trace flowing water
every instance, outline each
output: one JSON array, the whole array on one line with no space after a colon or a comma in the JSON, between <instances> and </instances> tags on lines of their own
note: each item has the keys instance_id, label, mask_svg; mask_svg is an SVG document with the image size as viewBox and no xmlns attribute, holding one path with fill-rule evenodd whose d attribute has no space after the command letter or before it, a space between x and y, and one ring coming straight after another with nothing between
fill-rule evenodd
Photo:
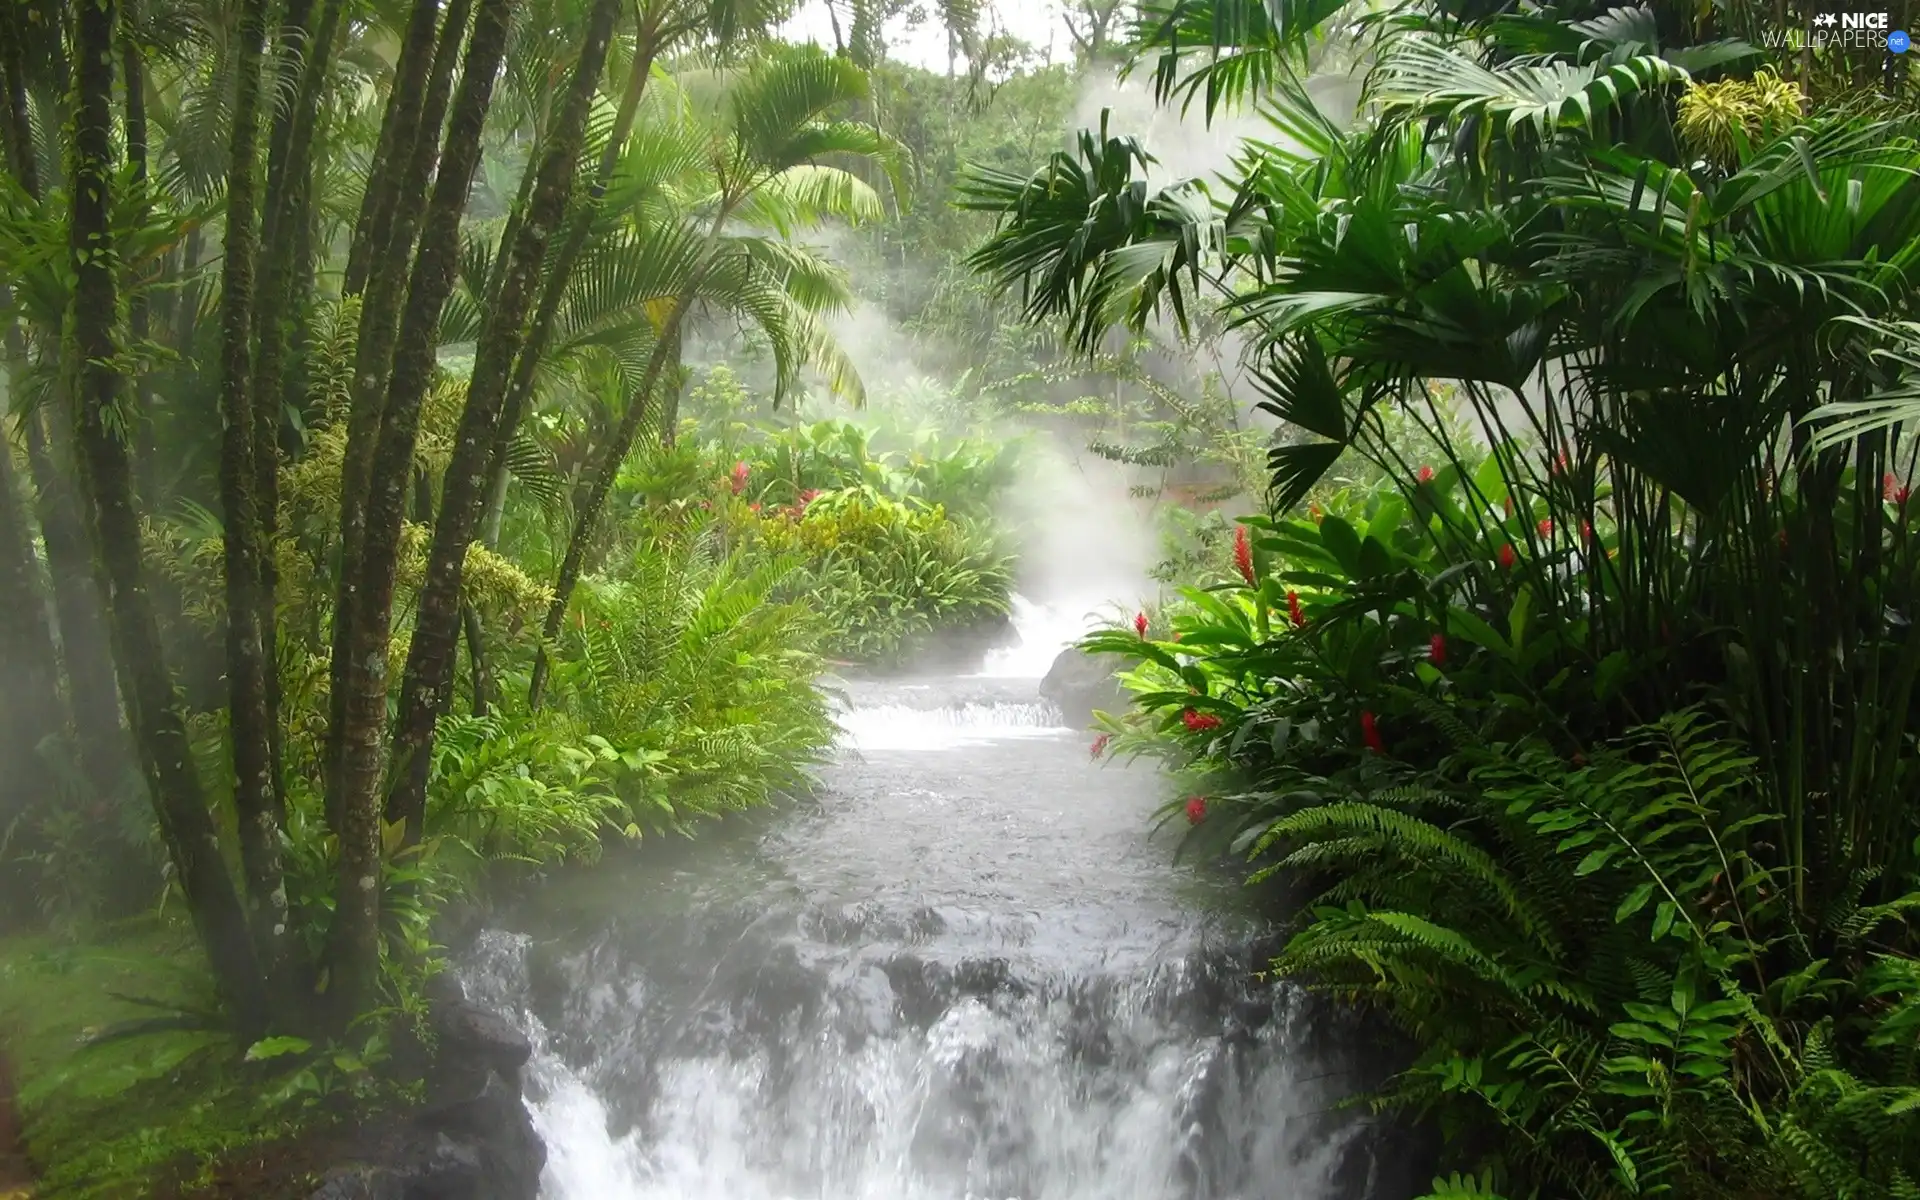
<instances>
[{"instance_id":1,"label":"flowing water","mask_svg":"<svg viewBox=\"0 0 1920 1200\"><path fill-rule=\"evenodd\" d=\"M610 863L545 890L513 926L483 933L464 970L470 993L517 1014L537 1044L529 1079L537 1124L550 1147L547 1200L1338 1200L1384 1196L1378 1158L1356 1121L1328 1109L1352 1080L1315 1047L1329 1040L1290 994L1253 983L1263 931L1237 909L1237 889L1173 864L1171 841L1150 831L1167 786L1148 769L1090 762L1087 735L1066 728L1037 694L1038 677L1082 617L1021 603L1022 644L996 654L975 677L849 684L841 747L814 798L634 862Z\"/></svg>"}]
</instances>

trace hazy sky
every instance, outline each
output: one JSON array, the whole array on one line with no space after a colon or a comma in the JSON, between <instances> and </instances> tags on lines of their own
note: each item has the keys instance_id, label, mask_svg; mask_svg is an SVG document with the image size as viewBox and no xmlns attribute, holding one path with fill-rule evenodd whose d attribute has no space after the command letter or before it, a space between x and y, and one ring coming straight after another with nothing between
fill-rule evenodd
<instances>
[{"instance_id":1,"label":"hazy sky","mask_svg":"<svg viewBox=\"0 0 1920 1200\"><path fill-rule=\"evenodd\" d=\"M1060 21L1058 0L983 0L982 29L998 29L1028 42L1044 55L1050 47L1056 60L1070 54L1070 40ZM928 16L916 27L909 27L908 18L896 18L886 29L889 57L932 70L944 71L947 65L947 39L933 3L924 4ZM791 41L813 41L830 49L835 43L825 0L803 0L799 11L782 31ZM848 6L842 0L840 16L843 32L849 23Z\"/></svg>"}]
</instances>

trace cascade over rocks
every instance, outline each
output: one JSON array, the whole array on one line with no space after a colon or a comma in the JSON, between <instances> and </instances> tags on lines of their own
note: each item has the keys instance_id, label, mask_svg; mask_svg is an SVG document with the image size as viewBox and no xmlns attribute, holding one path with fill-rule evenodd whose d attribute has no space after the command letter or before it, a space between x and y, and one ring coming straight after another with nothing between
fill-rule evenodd
<instances>
[{"instance_id":1,"label":"cascade over rocks","mask_svg":"<svg viewBox=\"0 0 1920 1200\"><path fill-rule=\"evenodd\" d=\"M500 1015L467 1001L455 981L435 995L431 1017L435 1036L434 1057L426 1078L428 1104L401 1122L368 1129L353 1159L332 1171L311 1200L536 1200L547 1153L523 1100L521 1073L533 1050L526 1036Z\"/></svg>"}]
</instances>

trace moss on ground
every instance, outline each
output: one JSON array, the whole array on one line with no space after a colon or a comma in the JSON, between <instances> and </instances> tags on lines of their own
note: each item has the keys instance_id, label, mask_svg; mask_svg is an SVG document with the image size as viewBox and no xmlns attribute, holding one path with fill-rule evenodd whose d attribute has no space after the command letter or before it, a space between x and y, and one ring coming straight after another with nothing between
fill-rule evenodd
<instances>
[{"instance_id":1,"label":"moss on ground","mask_svg":"<svg viewBox=\"0 0 1920 1200\"><path fill-rule=\"evenodd\" d=\"M0 938L0 1041L13 1065L27 1150L37 1175L35 1200L142 1200L149 1197L242 1197L259 1200L304 1196L311 1190L330 1141L323 1122L290 1105L263 1102L273 1080L245 1064L231 1036L195 1025L188 1013L212 1006L205 974L190 929L148 919L79 941L39 935ZM137 1022L169 1027L133 1037L97 1038Z\"/></svg>"}]
</instances>

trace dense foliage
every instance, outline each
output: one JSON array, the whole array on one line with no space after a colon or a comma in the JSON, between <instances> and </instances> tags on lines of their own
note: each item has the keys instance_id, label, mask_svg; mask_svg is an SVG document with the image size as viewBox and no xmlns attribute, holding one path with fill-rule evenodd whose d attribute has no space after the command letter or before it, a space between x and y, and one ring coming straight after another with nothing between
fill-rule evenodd
<instances>
[{"instance_id":1,"label":"dense foliage","mask_svg":"<svg viewBox=\"0 0 1920 1200\"><path fill-rule=\"evenodd\" d=\"M828 324L855 301L847 270L819 243L915 208L912 155L876 123L870 73L848 57L768 40L783 6L694 0L179 3L8 6L0 18L0 317L5 320L5 436L0 455L0 921L107 939L102 918L189 926L209 969L197 985L158 998L175 1012L147 1031L193 1029L142 1059L216 1063L192 1077L266 1123L107 1151L70 1166L76 1181L111 1158L136 1177L168 1154L295 1124L314 1100L366 1101L440 964L435 925L449 900L802 789L835 733L822 676L829 664L896 662L939 633L994 631L1008 608L1012 555L995 504L1013 464L1002 442L856 416L868 389ZM845 405L842 418L797 423L799 401Z\"/></svg>"},{"instance_id":2,"label":"dense foliage","mask_svg":"<svg viewBox=\"0 0 1920 1200\"><path fill-rule=\"evenodd\" d=\"M1269 411L1296 432L1271 452L1273 517L1249 517L1179 600L1087 645L1128 659L1136 711L1113 718L1111 746L1167 756L1197 777L1201 793L1173 804L1198 845L1251 856L1255 880L1282 879L1307 900L1278 968L1375 1008L1412 1035L1419 1053L1381 1099L1434 1117L1447 1133L1435 1196L1907 1196L1917 1188L1920 835L1913 778L1916 562L1908 496L1920 152L1909 125L1850 95L1831 48L1789 82L1710 17L1684 6L1432 14L1422 4L1277 10L1217 0L1148 11L1139 30L1162 95L1218 109L1255 96L1278 132L1249 146L1231 179L1144 186L1139 145L1103 129L1032 176L976 171L966 202L1004 218L973 260L1089 352L1118 324L1211 311L1242 332ZM1303 80L1328 63L1358 63L1366 82L1352 123L1327 113ZM1358 457L1372 469L1329 491L1328 473Z\"/></svg>"}]
</instances>

